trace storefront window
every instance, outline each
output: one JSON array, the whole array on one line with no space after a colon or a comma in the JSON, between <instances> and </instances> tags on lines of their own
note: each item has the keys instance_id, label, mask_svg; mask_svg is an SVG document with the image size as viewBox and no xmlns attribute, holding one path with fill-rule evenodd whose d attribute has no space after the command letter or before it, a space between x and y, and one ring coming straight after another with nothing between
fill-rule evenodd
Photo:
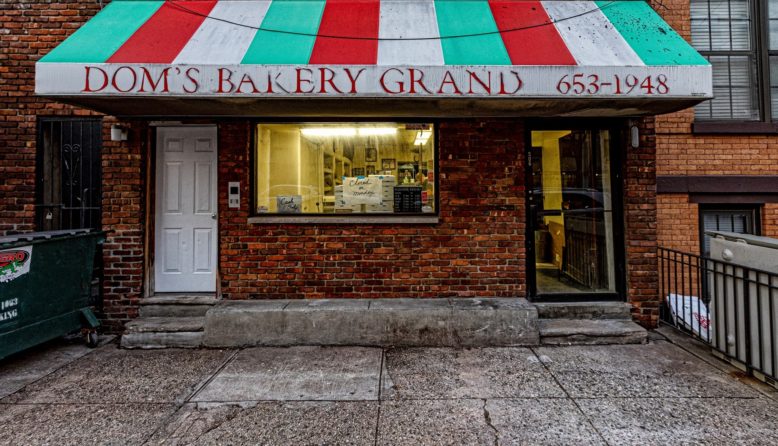
<instances>
[{"instance_id":1,"label":"storefront window","mask_svg":"<svg viewBox=\"0 0 778 446\"><path fill-rule=\"evenodd\" d=\"M259 124L256 129L255 166L255 214L435 214L436 151L434 125L426 123L284 123L280 124Z\"/></svg>"}]
</instances>

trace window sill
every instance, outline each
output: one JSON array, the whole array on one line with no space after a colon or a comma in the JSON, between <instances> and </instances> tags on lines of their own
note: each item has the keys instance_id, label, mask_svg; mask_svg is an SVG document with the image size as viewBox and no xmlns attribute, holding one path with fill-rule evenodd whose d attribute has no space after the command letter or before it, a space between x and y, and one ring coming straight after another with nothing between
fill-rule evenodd
<instances>
[{"instance_id":1,"label":"window sill","mask_svg":"<svg viewBox=\"0 0 778 446\"><path fill-rule=\"evenodd\" d=\"M778 133L778 123L768 122L732 121L703 121L692 123L692 133L697 134L771 134Z\"/></svg>"},{"instance_id":2,"label":"window sill","mask_svg":"<svg viewBox=\"0 0 778 446\"><path fill-rule=\"evenodd\" d=\"M364 224L382 224L403 225L426 224L435 224L439 223L439 219L438 215L400 215L368 215L350 216L337 215L285 216L280 215L266 216L253 216L248 218L248 224L345 224L349 225Z\"/></svg>"}]
</instances>

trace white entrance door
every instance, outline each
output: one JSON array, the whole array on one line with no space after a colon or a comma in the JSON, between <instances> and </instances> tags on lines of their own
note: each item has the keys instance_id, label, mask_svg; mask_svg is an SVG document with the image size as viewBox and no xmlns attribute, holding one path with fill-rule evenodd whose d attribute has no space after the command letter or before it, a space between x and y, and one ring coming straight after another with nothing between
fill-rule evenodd
<instances>
[{"instance_id":1,"label":"white entrance door","mask_svg":"<svg viewBox=\"0 0 778 446\"><path fill-rule=\"evenodd\" d=\"M155 279L154 288L156 292L214 292L216 287L217 239L217 133L215 127L159 127L157 131L155 246Z\"/></svg>"}]
</instances>

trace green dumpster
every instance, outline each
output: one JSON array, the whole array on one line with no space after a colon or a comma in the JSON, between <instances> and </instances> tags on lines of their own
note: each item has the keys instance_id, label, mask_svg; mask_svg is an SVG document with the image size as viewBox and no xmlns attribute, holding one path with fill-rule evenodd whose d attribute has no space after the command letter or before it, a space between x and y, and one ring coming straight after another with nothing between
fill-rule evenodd
<instances>
[{"instance_id":1,"label":"green dumpster","mask_svg":"<svg viewBox=\"0 0 778 446\"><path fill-rule=\"evenodd\" d=\"M104 233L90 230L66 230L28 233L0 238L0 359L17 352L83 328L88 344L94 346L97 342L96 328L100 323L88 305L94 260L97 244L104 241Z\"/></svg>"}]
</instances>

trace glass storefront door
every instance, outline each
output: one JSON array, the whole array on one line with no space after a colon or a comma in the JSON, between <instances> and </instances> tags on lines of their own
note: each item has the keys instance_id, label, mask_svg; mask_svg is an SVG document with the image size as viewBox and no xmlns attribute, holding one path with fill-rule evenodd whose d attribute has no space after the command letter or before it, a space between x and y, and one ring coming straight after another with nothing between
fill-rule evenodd
<instances>
[{"instance_id":1,"label":"glass storefront door","mask_svg":"<svg viewBox=\"0 0 778 446\"><path fill-rule=\"evenodd\" d=\"M537 298L566 296L585 299L585 295L614 296L618 291L617 262L615 243L620 232L614 225L614 201L622 198L614 196L614 184L611 163L611 132L607 130L544 130L531 132L531 146L528 158L529 164L528 189L530 253L534 268L528 268L530 293Z\"/></svg>"}]
</instances>

